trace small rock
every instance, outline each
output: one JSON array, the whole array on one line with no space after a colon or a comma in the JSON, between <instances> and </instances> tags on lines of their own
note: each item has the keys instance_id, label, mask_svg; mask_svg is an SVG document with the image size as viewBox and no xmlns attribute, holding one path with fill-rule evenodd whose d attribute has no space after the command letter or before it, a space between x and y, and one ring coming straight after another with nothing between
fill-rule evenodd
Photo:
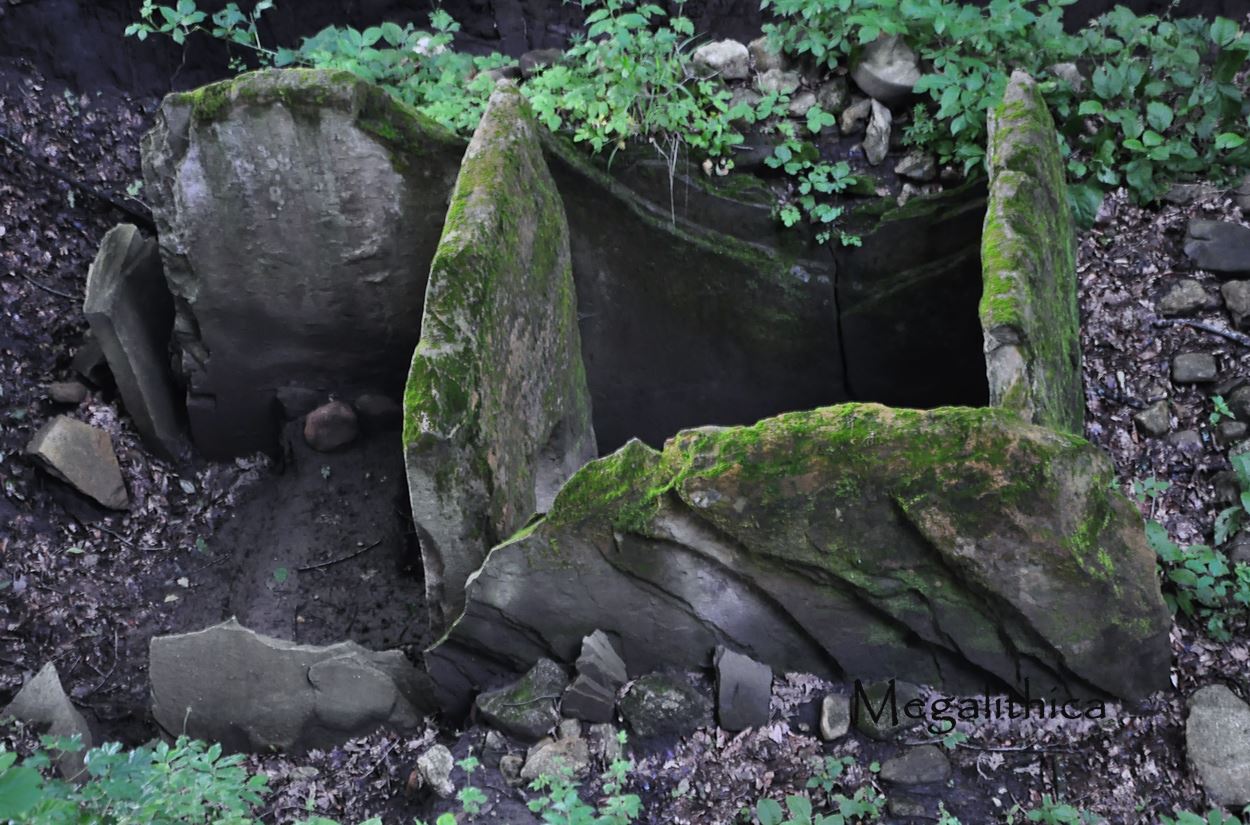
<instances>
[{"instance_id":1,"label":"small rock","mask_svg":"<svg viewBox=\"0 0 1250 825\"><path fill-rule=\"evenodd\" d=\"M819 86L816 93L817 102L823 111L836 115L840 114L848 106L850 97L849 88L845 77L833 77Z\"/></svg>"},{"instance_id":2,"label":"small rock","mask_svg":"<svg viewBox=\"0 0 1250 825\"><path fill-rule=\"evenodd\" d=\"M1184 248L1185 254L1194 262L1195 266L1225 278L1250 276L1250 228L1229 222L1202 220L1190 220Z\"/></svg>"},{"instance_id":3,"label":"small rock","mask_svg":"<svg viewBox=\"0 0 1250 825\"><path fill-rule=\"evenodd\" d=\"M557 663L545 658L540 660L523 677L511 686L479 695L476 701L478 711L487 724L525 741L534 742L549 733L561 720L555 704L568 684L567 674Z\"/></svg>"},{"instance_id":4,"label":"small rock","mask_svg":"<svg viewBox=\"0 0 1250 825\"><path fill-rule=\"evenodd\" d=\"M821 738L826 741L832 741L840 738L848 733L850 725L850 701L848 697L837 694L828 694L821 700L819 729Z\"/></svg>"},{"instance_id":5,"label":"small rock","mask_svg":"<svg viewBox=\"0 0 1250 825\"><path fill-rule=\"evenodd\" d=\"M879 741L887 741L920 724L919 720L911 719L905 715L904 709L910 701L923 698L919 687L907 682L891 680L885 682L876 682L864 686L863 694L866 701L861 700L858 688L851 701L851 723L864 734Z\"/></svg>"},{"instance_id":6,"label":"small rock","mask_svg":"<svg viewBox=\"0 0 1250 825\"><path fill-rule=\"evenodd\" d=\"M891 35L883 35L863 48L851 71L851 77L859 88L867 95L886 104L896 104L906 101L921 76L917 57L901 38Z\"/></svg>"},{"instance_id":7,"label":"small rock","mask_svg":"<svg viewBox=\"0 0 1250 825\"><path fill-rule=\"evenodd\" d=\"M103 386L110 380L111 376L103 348L92 332L88 330L84 336L82 344L76 350L71 363L73 371L97 387Z\"/></svg>"},{"instance_id":8,"label":"small rock","mask_svg":"<svg viewBox=\"0 0 1250 825\"><path fill-rule=\"evenodd\" d=\"M542 740L529 749L524 765L520 772L521 780L532 781L541 776L557 777L566 775L581 778L586 776L589 770L590 762L588 743L580 737L573 737L556 740L548 739Z\"/></svg>"},{"instance_id":9,"label":"small rock","mask_svg":"<svg viewBox=\"0 0 1250 825\"><path fill-rule=\"evenodd\" d=\"M1207 383L1215 381L1218 375L1215 358L1209 353L1194 352L1196 353L1185 353L1175 356L1171 365L1171 374L1173 382L1178 384L1197 383Z\"/></svg>"},{"instance_id":10,"label":"small rock","mask_svg":"<svg viewBox=\"0 0 1250 825\"><path fill-rule=\"evenodd\" d=\"M335 400L321 406L309 413L305 419L304 436L306 443L315 450L322 452L329 452L343 447L354 441L359 436L359 425L357 415L350 405L342 401Z\"/></svg>"},{"instance_id":11,"label":"small rock","mask_svg":"<svg viewBox=\"0 0 1250 825\"><path fill-rule=\"evenodd\" d=\"M1246 423L1240 421L1224 419L1217 426L1216 433L1216 437L1220 444L1226 447L1231 445L1245 438L1250 428Z\"/></svg>"},{"instance_id":12,"label":"small rock","mask_svg":"<svg viewBox=\"0 0 1250 825\"><path fill-rule=\"evenodd\" d=\"M1209 184L1189 183L1174 183L1162 197L1166 202L1176 205L1187 205L1196 201L1210 198L1220 195L1222 190Z\"/></svg>"},{"instance_id":13,"label":"small rock","mask_svg":"<svg viewBox=\"0 0 1250 825\"><path fill-rule=\"evenodd\" d=\"M588 733L588 741L592 755L603 763L609 765L623 756L623 747L616 727L610 723L591 724Z\"/></svg>"},{"instance_id":14,"label":"small rock","mask_svg":"<svg viewBox=\"0 0 1250 825\"><path fill-rule=\"evenodd\" d=\"M867 97L851 104L841 112L840 128L842 135L852 135L863 130L872 114L873 100Z\"/></svg>"},{"instance_id":15,"label":"small rock","mask_svg":"<svg viewBox=\"0 0 1250 825\"><path fill-rule=\"evenodd\" d=\"M915 150L904 156L894 168L895 173L902 177L921 182L932 181L937 175L937 167L936 160L932 154L919 150Z\"/></svg>"},{"instance_id":16,"label":"small rock","mask_svg":"<svg viewBox=\"0 0 1250 825\"><path fill-rule=\"evenodd\" d=\"M366 429L376 432L399 426L402 422L403 412L401 404L394 399L386 395L378 393L366 393L357 397L353 405L359 419Z\"/></svg>"},{"instance_id":17,"label":"small rock","mask_svg":"<svg viewBox=\"0 0 1250 825\"><path fill-rule=\"evenodd\" d=\"M785 66L785 57L781 51L770 46L768 36L763 36L751 41L747 47L756 71L761 73L773 70L783 70Z\"/></svg>"},{"instance_id":18,"label":"small rock","mask_svg":"<svg viewBox=\"0 0 1250 825\"><path fill-rule=\"evenodd\" d=\"M928 803L925 799L903 795L895 793L891 793L888 798L887 807L888 812L893 816L901 818L936 820L935 806Z\"/></svg>"},{"instance_id":19,"label":"small rock","mask_svg":"<svg viewBox=\"0 0 1250 825\"><path fill-rule=\"evenodd\" d=\"M276 389L276 397L283 414L284 420L293 421L305 416L314 410L324 402L325 394L319 391L299 386L284 386Z\"/></svg>"},{"instance_id":20,"label":"small rock","mask_svg":"<svg viewBox=\"0 0 1250 825\"><path fill-rule=\"evenodd\" d=\"M712 703L683 676L657 673L642 677L635 681L619 704L622 715L632 731L643 739L663 735L682 736L702 727L709 727L712 722Z\"/></svg>"},{"instance_id":21,"label":"small rock","mask_svg":"<svg viewBox=\"0 0 1250 825\"><path fill-rule=\"evenodd\" d=\"M1134 421L1139 430L1145 434L1154 437L1159 437L1167 433L1171 426L1171 410L1167 401L1159 401L1140 411L1133 416Z\"/></svg>"},{"instance_id":22,"label":"small rock","mask_svg":"<svg viewBox=\"0 0 1250 825\"><path fill-rule=\"evenodd\" d=\"M1229 561L1233 563L1250 564L1250 533L1240 532L1230 541L1226 551Z\"/></svg>"},{"instance_id":23,"label":"small rock","mask_svg":"<svg viewBox=\"0 0 1250 825\"><path fill-rule=\"evenodd\" d=\"M26 448L27 453L36 459L52 475L68 483L80 492L111 509L126 509L130 503L117 459L108 432L65 416L57 416L42 427L32 438Z\"/></svg>"},{"instance_id":24,"label":"small rock","mask_svg":"<svg viewBox=\"0 0 1250 825\"><path fill-rule=\"evenodd\" d=\"M750 56L747 46L735 40L726 39L707 43L697 48L692 55L692 63L698 73L703 77L718 76L727 80L746 80L750 74Z\"/></svg>"},{"instance_id":25,"label":"small rock","mask_svg":"<svg viewBox=\"0 0 1250 825\"><path fill-rule=\"evenodd\" d=\"M1067 62L1054 64L1046 68L1051 75L1068 83L1074 93L1080 94L1084 90L1086 82L1078 67L1074 63Z\"/></svg>"},{"instance_id":26,"label":"small rock","mask_svg":"<svg viewBox=\"0 0 1250 825\"><path fill-rule=\"evenodd\" d=\"M454 766L454 758L449 749L442 745L434 745L418 757L417 764L417 770L423 786L430 788L436 795L442 798L449 798L455 795L456 789L451 779L451 773Z\"/></svg>"},{"instance_id":27,"label":"small rock","mask_svg":"<svg viewBox=\"0 0 1250 825\"><path fill-rule=\"evenodd\" d=\"M892 117L888 108L874 99L871 104L871 116L863 143L864 152L869 164L875 166L880 164L888 154Z\"/></svg>"},{"instance_id":28,"label":"small rock","mask_svg":"<svg viewBox=\"0 0 1250 825\"><path fill-rule=\"evenodd\" d=\"M1221 288L1221 294L1235 326L1240 329L1250 329L1250 281L1231 281L1224 284Z\"/></svg>"},{"instance_id":29,"label":"small rock","mask_svg":"<svg viewBox=\"0 0 1250 825\"><path fill-rule=\"evenodd\" d=\"M779 69L772 69L758 75L756 79L756 88L763 94L783 94L788 95L797 90L800 84L800 76L794 72L786 72Z\"/></svg>"},{"instance_id":30,"label":"small rock","mask_svg":"<svg viewBox=\"0 0 1250 825\"><path fill-rule=\"evenodd\" d=\"M1169 443L1185 454L1191 456L1196 455L1202 452L1204 448L1204 444L1201 435L1195 430L1183 430L1171 434L1168 438Z\"/></svg>"},{"instance_id":31,"label":"small rock","mask_svg":"<svg viewBox=\"0 0 1250 825\"><path fill-rule=\"evenodd\" d=\"M882 780L893 784L910 785L943 782L950 777L951 771L949 760L937 745L924 745L908 749L903 755L886 760L881 767L880 776Z\"/></svg>"},{"instance_id":32,"label":"small rock","mask_svg":"<svg viewBox=\"0 0 1250 825\"><path fill-rule=\"evenodd\" d=\"M768 666L722 646L717 646L714 656L714 665L716 676L717 707L720 726L727 731L735 732L754 727L762 727L768 723L772 683L772 670Z\"/></svg>"},{"instance_id":33,"label":"small rock","mask_svg":"<svg viewBox=\"0 0 1250 825\"><path fill-rule=\"evenodd\" d=\"M1250 174L1247 174L1240 184L1231 192L1235 203L1241 210L1244 216L1250 217Z\"/></svg>"},{"instance_id":34,"label":"small rock","mask_svg":"<svg viewBox=\"0 0 1250 825\"><path fill-rule=\"evenodd\" d=\"M1218 471L1212 478L1212 484L1215 493L1216 501L1222 504L1230 504L1238 501L1240 494L1240 483L1234 471Z\"/></svg>"},{"instance_id":35,"label":"small rock","mask_svg":"<svg viewBox=\"0 0 1250 825\"><path fill-rule=\"evenodd\" d=\"M753 89L740 87L733 90L730 98L729 105L730 109L742 104L747 106L754 110L762 99L761 95ZM748 119L744 117L732 121L735 125L744 126L748 125Z\"/></svg>"},{"instance_id":36,"label":"small rock","mask_svg":"<svg viewBox=\"0 0 1250 825\"><path fill-rule=\"evenodd\" d=\"M487 730L482 749L482 762L489 767L497 767L502 757L508 753L510 749L506 737L498 731Z\"/></svg>"},{"instance_id":37,"label":"small rock","mask_svg":"<svg viewBox=\"0 0 1250 825\"><path fill-rule=\"evenodd\" d=\"M1226 402L1236 418L1240 421L1250 423L1250 385L1245 385L1235 389L1226 396Z\"/></svg>"},{"instance_id":38,"label":"small rock","mask_svg":"<svg viewBox=\"0 0 1250 825\"><path fill-rule=\"evenodd\" d=\"M1159 311L1166 316L1187 316L1192 315L1205 308L1209 302L1208 294L1202 285L1196 280L1186 278L1179 280L1173 284L1158 302Z\"/></svg>"},{"instance_id":39,"label":"small rock","mask_svg":"<svg viewBox=\"0 0 1250 825\"><path fill-rule=\"evenodd\" d=\"M514 754L510 754L502 757L500 761L499 769L501 774L509 785L514 787L519 785L523 782L521 775L525 760L521 756Z\"/></svg>"},{"instance_id":40,"label":"small rock","mask_svg":"<svg viewBox=\"0 0 1250 825\"><path fill-rule=\"evenodd\" d=\"M561 704L561 711L565 716L595 722L608 722L614 717L616 693L628 678L625 665L608 636L597 630L583 639L582 648L576 664L578 676L565 692Z\"/></svg>"},{"instance_id":41,"label":"small rock","mask_svg":"<svg viewBox=\"0 0 1250 825\"><path fill-rule=\"evenodd\" d=\"M563 56L563 51L555 48L533 50L522 54L518 61L521 73L524 78L529 79L549 66L557 64Z\"/></svg>"},{"instance_id":42,"label":"small rock","mask_svg":"<svg viewBox=\"0 0 1250 825\"><path fill-rule=\"evenodd\" d=\"M74 706L63 688L55 665L49 661L35 676L28 680L0 716L13 717L36 728L43 734L55 737L71 737L77 735L83 745L83 750L76 753L64 753L56 759L58 768L64 778L76 777L83 773L85 751L94 745L90 729L84 717Z\"/></svg>"},{"instance_id":43,"label":"small rock","mask_svg":"<svg viewBox=\"0 0 1250 825\"><path fill-rule=\"evenodd\" d=\"M48 395L51 400L57 403L78 405L85 400L88 394L88 387L77 381L67 381L65 382L52 382L48 388Z\"/></svg>"},{"instance_id":44,"label":"small rock","mask_svg":"<svg viewBox=\"0 0 1250 825\"><path fill-rule=\"evenodd\" d=\"M1188 716L1186 724L1186 743L1189 760L1206 792L1209 802L1228 808L1239 808L1250 803L1250 707L1224 685L1211 685L1198 690L1188 700Z\"/></svg>"},{"instance_id":45,"label":"small rock","mask_svg":"<svg viewBox=\"0 0 1250 825\"><path fill-rule=\"evenodd\" d=\"M806 117L809 110L813 108L817 102L817 98L814 93L806 91L802 91L792 97L788 106L788 113L794 117Z\"/></svg>"}]
</instances>

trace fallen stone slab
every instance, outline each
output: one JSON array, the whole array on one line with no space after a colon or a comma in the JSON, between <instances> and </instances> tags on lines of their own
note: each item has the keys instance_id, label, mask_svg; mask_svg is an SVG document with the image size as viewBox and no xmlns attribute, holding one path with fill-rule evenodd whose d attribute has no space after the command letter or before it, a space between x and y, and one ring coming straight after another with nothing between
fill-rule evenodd
<instances>
[{"instance_id":1,"label":"fallen stone slab","mask_svg":"<svg viewBox=\"0 0 1250 825\"><path fill-rule=\"evenodd\" d=\"M1198 690L1188 699L1188 715L1185 732L1188 757L1210 801L1225 808L1238 809L1250 803L1250 706L1224 685L1211 685Z\"/></svg>"},{"instance_id":2,"label":"fallen stone slab","mask_svg":"<svg viewBox=\"0 0 1250 825\"><path fill-rule=\"evenodd\" d=\"M299 750L330 747L381 728L408 730L420 726L423 714L431 708L429 680L398 650L372 652L351 641L325 646L303 645L263 636L245 628L234 619L193 633L154 637L150 642L149 661L154 719L167 732L219 742L230 751Z\"/></svg>"},{"instance_id":3,"label":"fallen stone slab","mask_svg":"<svg viewBox=\"0 0 1250 825\"><path fill-rule=\"evenodd\" d=\"M536 512L544 512L567 477L597 453L583 363L564 205L545 163L535 122L519 90L505 81L495 90L469 146L452 197L445 230L433 260L419 342L412 359L405 399L404 449L411 505L424 565L427 603L435 628L445 628L462 609L464 584L492 546L521 527Z\"/></svg>"},{"instance_id":4,"label":"fallen stone slab","mask_svg":"<svg viewBox=\"0 0 1250 825\"><path fill-rule=\"evenodd\" d=\"M129 505L129 498L109 434L103 430L65 416L57 416L42 426L27 444L26 452L33 457L53 476L68 483L80 492L111 509L126 509Z\"/></svg>"},{"instance_id":5,"label":"fallen stone slab","mask_svg":"<svg viewBox=\"0 0 1250 825\"><path fill-rule=\"evenodd\" d=\"M907 749L902 755L886 760L881 766L880 776L883 781L898 785L911 785L944 782L950 777L951 769L949 760L937 745L923 745Z\"/></svg>"},{"instance_id":6,"label":"fallen stone slab","mask_svg":"<svg viewBox=\"0 0 1250 825\"><path fill-rule=\"evenodd\" d=\"M633 733L643 739L667 736L684 736L700 728L712 726L713 703L683 675L675 673L652 673L635 680L620 702L621 715Z\"/></svg>"},{"instance_id":7,"label":"fallen stone slab","mask_svg":"<svg viewBox=\"0 0 1250 825\"><path fill-rule=\"evenodd\" d=\"M617 691L628 679L626 667L608 636L601 631L597 630L583 639L581 651L576 663L577 675L564 694L561 703L561 712L565 717L600 723L611 721L614 715Z\"/></svg>"},{"instance_id":8,"label":"fallen stone slab","mask_svg":"<svg viewBox=\"0 0 1250 825\"><path fill-rule=\"evenodd\" d=\"M772 684L772 670L766 665L722 646L715 650L713 661L716 678L717 713L720 726L728 731L734 732L753 727L760 727L768 724Z\"/></svg>"},{"instance_id":9,"label":"fallen stone slab","mask_svg":"<svg viewBox=\"0 0 1250 825\"><path fill-rule=\"evenodd\" d=\"M1114 468L1099 450L1077 437L1029 424L1010 411L990 408L892 409L870 404L850 404L769 418L750 427L684 430L658 451L636 442L586 466L566 484L546 517L494 549L468 584L465 614L425 656L444 703L462 708L473 687L522 670L540 656L571 661L585 634L599 628L612 634L631 675L707 661L708 651L724 641L777 671L813 673L824 678L890 678L974 691L1001 684L1023 691L1028 678L1035 694L1052 687L1080 696L1140 697L1166 686L1169 672L1168 617L1138 512L1114 487Z\"/></svg>"},{"instance_id":10,"label":"fallen stone slab","mask_svg":"<svg viewBox=\"0 0 1250 825\"><path fill-rule=\"evenodd\" d=\"M1183 250L1197 268L1208 271L1221 278L1239 278L1250 277L1250 228L1230 222L1192 219L1188 226Z\"/></svg>"},{"instance_id":11,"label":"fallen stone slab","mask_svg":"<svg viewBox=\"0 0 1250 825\"><path fill-rule=\"evenodd\" d=\"M1079 434L1084 430L1084 398L1081 374L1076 269L1076 231L1067 198L1064 160L1054 139L1054 121L1034 81L1027 74L1013 71L1001 104L990 113L987 161L989 192L982 237L983 291L979 309L984 336L991 405L1013 409L1032 422Z\"/></svg>"},{"instance_id":12,"label":"fallen stone slab","mask_svg":"<svg viewBox=\"0 0 1250 825\"><path fill-rule=\"evenodd\" d=\"M90 726L65 693L55 665L49 662L34 676L26 682L10 704L0 713L0 717L13 717L38 729L41 734L62 738L78 736L84 750L77 752L64 752L55 760L62 777L70 779L83 775L85 751L94 746Z\"/></svg>"},{"instance_id":13,"label":"fallen stone slab","mask_svg":"<svg viewBox=\"0 0 1250 825\"><path fill-rule=\"evenodd\" d=\"M134 225L124 224L114 227L105 236L88 272L83 309L95 339L99 342L126 409L147 445L162 456L174 460L185 456L189 445L186 438L185 409L170 363L169 348L174 322L174 305L164 273L156 240L144 238Z\"/></svg>"},{"instance_id":14,"label":"fallen stone slab","mask_svg":"<svg viewBox=\"0 0 1250 825\"><path fill-rule=\"evenodd\" d=\"M145 193L158 228L165 273L175 304L174 341L194 443L208 456L223 458L277 448L280 413L278 391L300 389L322 397L353 398L364 392L393 392L402 382L419 335L423 300L431 260L443 226L447 202L465 143L373 84L340 70L276 69L251 72L197 90L167 95L142 146Z\"/></svg>"},{"instance_id":15,"label":"fallen stone slab","mask_svg":"<svg viewBox=\"0 0 1250 825\"><path fill-rule=\"evenodd\" d=\"M545 736L561 722L557 704L568 684L568 676L560 665L550 659L540 658L522 678L509 686L480 694L476 701L477 711L488 725L528 742L533 742Z\"/></svg>"}]
</instances>

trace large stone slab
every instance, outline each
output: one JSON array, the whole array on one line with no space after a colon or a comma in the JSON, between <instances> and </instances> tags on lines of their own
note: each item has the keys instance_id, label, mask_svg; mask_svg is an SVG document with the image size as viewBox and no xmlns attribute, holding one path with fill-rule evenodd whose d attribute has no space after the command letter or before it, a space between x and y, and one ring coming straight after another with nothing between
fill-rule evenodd
<instances>
[{"instance_id":1,"label":"large stone slab","mask_svg":"<svg viewBox=\"0 0 1250 825\"><path fill-rule=\"evenodd\" d=\"M350 641L327 646L301 645L256 634L232 620L188 634L155 637L151 640L149 667L154 718L166 732L215 741L232 751L297 750L318 747L330 747L383 726L401 730L416 727L430 704L429 680L397 650L374 652Z\"/></svg>"},{"instance_id":2,"label":"large stone slab","mask_svg":"<svg viewBox=\"0 0 1250 825\"><path fill-rule=\"evenodd\" d=\"M540 656L570 662L586 633L597 628L614 635L631 676L664 667L706 664L715 645L726 645L781 672L799 671L840 678L894 677L971 691L1004 685L1036 695L1051 687L1080 696L1142 696L1167 685L1170 624L1138 513L1114 487L1114 468L1097 449L1077 437L1034 426L1001 409L944 408L926 412L853 404L770 418L751 427L697 429L680 433L660 453L636 442L581 469L563 489L546 518L494 549L468 586L466 612L426 657L446 706L460 710L475 687L523 670Z\"/></svg>"},{"instance_id":3,"label":"large stone slab","mask_svg":"<svg viewBox=\"0 0 1250 825\"><path fill-rule=\"evenodd\" d=\"M28 442L26 452L52 475L66 482L85 495L110 509L126 509L129 505L129 498L109 433L105 431L66 416L57 416L43 425Z\"/></svg>"},{"instance_id":4,"label":"large stone slab","mask_svg":"<svg viewBox=\"0 0 1250 825\"><path fill-rule=\"evenodd\" d=\"M405 400L405 456L413 516L421 546L429 610L435 627L445 627L463 608L463 586L490 548L522 526L534 512L545 512L566 479L597 453L583 363L564 206L543 158L535 123L519 90L505 83L495 90L463 160L441 241L432 264L419 343L413 357Z\"/></svg>"},{"instance_id":5,"label":"large stone slab","mask_svg":"<svg viewBox=\"0 0 1250 825\"><path fill-rule=\"evenodd\" d=\"M233 455L275 447L279 392L354 397L363 392L397 393L418 338L425 285L464 143L422 116L347 72L286 69L256 72L165 99L142 148L146 193L159 229L161 252L176 308L175 338L187 387L187 405L194 442L209 455Z\"/></svg>"},{"instance_id":6,"label":"large stone slab","mask_svg":"<svg viewBox=\"0 0 1250 825\"><path fill-rule=\"evenodd\" d=\"M186 453L185 408L170 365L169 346L174 320L173 300L165 280L156 241L144 238L135 225L121 224L107 233L88 273L83 311L108 363L124 405L147 445L167 458L180 458Z\"/></svg>"},{"instance_id":7,"label":"large stone slab","mask_svg":"<svg viewBox=\"0 0 1250 825\"><path fill-rule=\"evenodd\" d=\"M989 194L982 241L983 293L980 304L991 404L1016 410L1031 421L1080 434L1084 426L1084 397L1082 389L1076 271L1076 233L1066 194L1064 162L1055 137L1054 121L1033 79L1021 72L1014 72L999 107L990 113L988 148Z\"/></svg>"},{"instance_id":8,"label":"large stone slab","mask_svg":"<svg viewBox=\"0 0 1250 825\"><path fill-rule=\"evenodd\" d=\"M64 778L81 777L85 768L85 752L93 746L93 739L89 725L65 692L54 664L50 661L40 669L37 674L27 681L12 701L0 713L1 717L12 717L34 727L43 735L68 738L76 735L84 748L77 752L62 752L56 759L58 769Z\"/></svg>"}]
</instances>

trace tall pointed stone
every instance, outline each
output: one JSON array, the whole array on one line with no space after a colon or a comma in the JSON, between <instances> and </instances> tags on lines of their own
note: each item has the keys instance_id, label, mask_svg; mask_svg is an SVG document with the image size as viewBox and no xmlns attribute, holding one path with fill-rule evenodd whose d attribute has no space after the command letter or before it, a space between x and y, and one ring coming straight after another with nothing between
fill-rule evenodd
<instances>
[{"instance_id":1,"label":"tall pointed stone","mask_svg":"<svg viewBox=\"0 0 1250 825\"><path fill-rule=\"evenodd\" d=\"M480 565L489 548L523 526L536 511L545 511L566 479L596 453L581 349L564 206L545 163L533 119L518 89L504 83L496 89L466 153L430 275L419 342L412 361L405 401L404 445L411 502L425 570L428 603L435 626L446 627L463 607L465 582Z\"/></svg>"}]
</instances>

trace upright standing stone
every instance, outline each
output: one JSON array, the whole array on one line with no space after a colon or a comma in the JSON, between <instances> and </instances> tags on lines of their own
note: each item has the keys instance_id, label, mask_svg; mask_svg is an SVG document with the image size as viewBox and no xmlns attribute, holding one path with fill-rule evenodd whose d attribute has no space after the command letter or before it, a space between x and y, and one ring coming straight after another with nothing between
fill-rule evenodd
<instances>
[{"instance_id":1,"label":"upright standing stone","mask_svg":"<svg viewBox=\"0 0 1250 825\"><path fill-rule=\"evenodd\" d=\"M173 300L165 280L156 241L143 238L135 226L123 223L107 233L88 273L83 311L108 363L126 409L148 445L169 459L185 454L185 413L170 365L169 346L174 320Z\"/></svg>"},{"instance_id":2,"label":"upright standing stone","mask_svg":"<svg viewBox=\"0 0 1250 825\"><path fill-rule=\"evenodd\" d=\"M351 398L364 392L394 392L401 384L418 337L425 286L464 143L377 87L342 71L284 69L255 72L165 99L143 146L145 187L159 231L161 253L176 309L175 342L187 390L187 405L193 439L207 455L228 456L275 448L280 415L279 393Z\"/></svg>"},{"instance_id":3,"label":"upright standing stone","mask_svg":"<svg viewBox=\"0 0 1250 825\"><path fill-rule=\"evenodd\" d=\"M991 404L1016 410L1031 421L1075 433L1083 433L1084 415L1077 299L1075 228L1067 199L1063 160L1056 140L1054 122L1034 81L1023 72L1014 72L1000 106L990 115L988 148L989 194L982 241L983 293L979 309L984 335Z\"/></svg>"},{"instance_id":4,"label":"upright standing stone","mask_svg":"<svg viewBox=\"0 0 1250 825\"><path fill-rule=\"evenodd\" d=\"M435 626L446 627L464 605L464 585L491 547L523 526L534 512L547 510L563 482L596 453L579 333L565 210L542 155L535 124L520 91L506 83L496 89L465 155L430 276L420 340L413 357L405 400L404 446L411 502L424 564L428 605Z\"/></svg>"}]
</instances>

